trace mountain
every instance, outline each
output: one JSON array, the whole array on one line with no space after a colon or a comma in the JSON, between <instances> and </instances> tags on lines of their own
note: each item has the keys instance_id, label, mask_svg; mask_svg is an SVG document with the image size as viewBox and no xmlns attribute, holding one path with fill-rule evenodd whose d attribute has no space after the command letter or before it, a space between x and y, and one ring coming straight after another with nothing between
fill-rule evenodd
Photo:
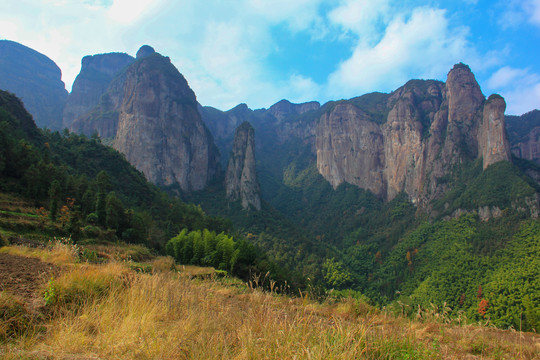
<instances>
[{"instance_id":1,"label":"mountain","mask_svg":"<svg viewBox=\"0 0 540 360\"><path fill-rule=\"evenodd\" d=\"M520 116L506 116L507 129L512 153L517 157L538 162L540 162L540 110L534 110Z\"/></svg>"},{"instance_id":2,"label":"mountain","mask_svg":"<svg viewBox=\"0 0 540 360\"><path fill-rule=\"evenodd\" d=\"M162 186L173 186L177 183L181 190L186 192L203 189L219 172L219 153L214 144L212 136L201 119L195 95L185 79L171 63L169 58L156 53L150 46L143 46L137 54L137 60L116 75L94 108L74 121L71 127L73 131L90 135L96 131L102 138L111 138L113 147L125 155L128 161L145 174L149 181Z\"/></svg>"},{"instance_id":3,"label":"mountain","mask_svg":"<svg viewBox=\"0 0 540 360\"><path fill-rule=\"evenodd\" d=\"M68 97L63 114L63 128L69 128L76 119L85 114L98 104L101 97L106 91L113 78L122 70L132 63L135 59L129 55L122 53L109 53L90 56L86 56L82 59L80 72L73 83L72 90Z\"/></svg>"},{"instance_id":4,"label":"mountain","mask_svg":"<svg viewBox=\"0 0 540 360\"><path fill-rule=\"evenodd\" d=\"M267 163L264 155L260 157L262 171L272 171L273 182L284 182L283 174L294 158L303 165L295 165L297 171L315 163L319 173L335 188L344 183L352 184L372 192L385 201L389 201L404 191L413 202L424 208L432 201L442 197L450 188L447 179L453 176L457 167L466 162L481 158L484 170L493 163L510 160L510 149L505 130L505 103L503 98L495 95L486 100L469 67L459 63L449 73L446 83L430 80L412 80L390 94L374 93L347 100L327 103L321 107L316 103L296 104L282 101L267 109L251 111L244 104L220 114L214 109L202 108L202 114L219 144L224 147L230 144L231 128L242 121L249 120L256 129L259 153L273 154ZM280 166L276 166L284 157L274 153L285 147L291 147L284 158L289 158Z\"/></svg>"},{"instance_id":5,"label":"mountain","mask_svg":"<svg viewBox=\"0 0 540 360\"><path fill-rule=\"evenodd\" d=\"M53 61L46 56L21 44L6 40L0 40L0 89L13 93L21 99L39 127L44 127L52 129L62 129L62 113L68 94L61 79L61 70Z\"/></svg>"},{"instance_id":6,"label":"mountain","mask_svg":"<svg viewBox=\"0 0 540 360\"><path fill-rule=\"evenodd\" d=\"M232 201L240 200L243 208L247 209L251 206L257 210L261 210L260 189L256 173L255 148L255 142L254 129L248 122L244 122L236 129L232 152L231 152L225 178L226 197Z\"/></svg>"}]
</instances>

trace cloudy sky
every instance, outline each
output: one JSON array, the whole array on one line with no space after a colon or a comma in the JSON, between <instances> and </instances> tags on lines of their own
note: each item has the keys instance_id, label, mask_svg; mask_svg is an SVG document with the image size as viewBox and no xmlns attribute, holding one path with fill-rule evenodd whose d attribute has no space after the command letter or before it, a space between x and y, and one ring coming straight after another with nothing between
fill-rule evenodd
<instances>
[{"instance_id":1,"label":"cloudy sky","mask_svg":"<svg viewBox=\"0 0 540 360\"><path fill-rule=\"evenodd\" d=\"M200 103L226 110L245 102L252 108L267 107L284 98L294 102L317 100L321 102L349 98L373 91L390 92L412 78L444 79L454 63L463 62L471 67L485 94L498 93L506 97L508 114L520 114L540 107L540 0L453 0L446 1L384 0L90 0L7 0L2 5L0 16L0 38L19 42L47 55L60 66L68 91L79 71L81 58L86 55L110 52L124 52L134 55L141 45L148 44L171 59L195 91Z\"/></svg>"}]
</instances>

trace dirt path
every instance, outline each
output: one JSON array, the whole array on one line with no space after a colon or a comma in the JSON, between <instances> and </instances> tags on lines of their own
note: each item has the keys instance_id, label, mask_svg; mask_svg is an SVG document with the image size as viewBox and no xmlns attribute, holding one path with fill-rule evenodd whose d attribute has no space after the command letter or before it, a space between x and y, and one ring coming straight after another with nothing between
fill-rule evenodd
<instances>
[{"instance_id":1,"label":"dirt path","mask_svg":"<svg viewBox=\"0 0 540 360\"><path fill-rule=\"evenodd\" d=\"M58 268L54 265L43 262L38 259L2 253L0 253L0 291L7 291L28 301L30 301L37 296L36 292L40 286L48 281L52 275L58 273Z\"/></svg>"}]
</instances>

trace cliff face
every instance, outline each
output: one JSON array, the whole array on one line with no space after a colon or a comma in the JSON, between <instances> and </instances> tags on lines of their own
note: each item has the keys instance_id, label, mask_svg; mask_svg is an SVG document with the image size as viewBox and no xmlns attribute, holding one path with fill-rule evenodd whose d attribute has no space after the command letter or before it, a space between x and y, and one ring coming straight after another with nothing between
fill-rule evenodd
<instances>
[{"instance_id":1,"label":"cliff face","mask_svg":"<svg viewBox=\"0 0 540 360\"><path fill-rule=\"evenodd\" d=\"M252 207L257 210L261 209L260 189L256 174L255 147L255 142L254 129L248 122L244 122L236 129L232 151L229 159L225 181L225 185L227 198L233 201L240 200L243 208L246 209Z\"/></svg>"},{"instance_id":2,"label":"cliff face","mask_svg":"<svg viewBox=\"0 0 540 360\"><path fill-rule=\"evenodd\" d=\"M504 115L505 104L502 98L494 96L486 102L472 73L466 65L458 64L450 71L446 83L431 81L411 81L393 93L385 103L387 114L380 125L360 109L353 109L353 105L338 105L330 112L322 116L317 128L317 166L321 174L335 187L344 181L367 189L390 201L401 191L405 191L415 203L425 204L448 189L439 179L451 174L454 167L466 160L484 157L484 168L495 162L510 159L508 142L506 138Z\"/></svg>"},{"instance_id":3,"label":"cliff face","mask_svg":"<svg viewBox=\"0 0 540 360\"><path fill-rule=\"evenodd\" d=\"M515 156L540 163L540 110L534 110L520 116L507 116L506 119L509 141L511 145L511 151Z\"/></svg>"},{"instance_id":4,"label":"cliff face","mask_svg":"<svg viewBox=\"0 0 540 360\"><path fill-rule=\"evenodd\" d=\"M75 120L86 114L98 104L102 95L106 92L112 80L120 71L124 69L134 61L134 58L126 54L120 53L110 53L83 57L81 64L81 70L73 84L72 91L69 95L63 113L63 127L70 128ZM80 132L86 132L80 130L85 126L80 124L71 129Z\"/></svg>"},{"instance_id":5,"label":"cliff face","mask_svg":"<svg viewBox=\"0 0 540 360\"><path fill-rule=\"evenodd\" d=\"M84 116L79 118L72 127L86 133L98 132L100 136L114 138L113 147L125 154L127 160L144 173L148 180L156 184L168 186L177 183L183 191L191 191L203 189L219 170L219 154L213 142L212 136L202 121L198 110L195 95L185 79L171 63L170 59L154 52L150 47L145 47L138 55L138 59L112 81L96 107Z\"/></svg>"},{"instance_id":6,"label":"cliff face","mask_svg":"<svg viewBox=\"0 0 540 360\"><path fill-rule=\"evenodd\" d=\"M251 117L258 134L258 150L268 154L289 141L308 146L314 156L318 171L334 188L345 182L367 189L384 199L391 200L401 192L407 193L412 201L424 207L432 200L440 197L450 188L447 179L452 177L455 168L466 162L482 157L484 168L501 160L510 160L509 144L505 130L504 99L495 95L486 100L469 67L459 63L448 73L447 82L428 80L412 80L391 94L373 93L345 101L331 102L321 107L317 103L295 104L282 101L265 110L250 111L246 108L244 118ZM222 130L233 123L225 117L220 125ZM219 142L225 131L216 131L215 135Z\"/></svg>"},{"instance_id":7,"label":"cliff face","mask_svg":"<svg viewBox=\"0 0 540 360\"><path fill-rule=\"evenodd\" d=\"M382 130L377 124L370 121L366 113L350 104L341 104L336 106L334 110L322 116L316 130L317 167L320 173L335 187L344 182L350 183L369 190L378 195L383 195L386 191L386 185L383 180L384 160L384 146Z\"/></svg>"},{"instance_id":8,"label":"cliff face","mask_svg":"<svg viewBox=\"0 0 540 360\"><path fill-rule=\"evenodd\" d=\"M37 126L57 130L62 128L62 111L68 95L64 84L61 80L61 70L51 59L40 53L18 43L6 40L0 40L0 89L11 92L21 99L25 107L33 117Z\"/></svg>"},{"instance_id":9,"label":"cliff face","mask_svg":"<svg viewBox=\"0 0 540 360\"><path fill-rule=\"evenodd\" d=\"M484 169L492 164L503 160L510 161L510 147L505 129L505 122L504 113L506 106L504 99L497 95L491 95L484 106L483 117L480 127L479 134L479 147L483 160L483 165Z\"/></svg>"}]
</instances>

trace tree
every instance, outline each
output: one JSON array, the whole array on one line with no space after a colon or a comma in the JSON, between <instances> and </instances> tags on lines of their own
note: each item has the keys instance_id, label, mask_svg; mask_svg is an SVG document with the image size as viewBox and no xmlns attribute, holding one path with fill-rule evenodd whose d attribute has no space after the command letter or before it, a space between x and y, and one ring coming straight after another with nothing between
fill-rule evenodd
<instances>
[{"instance_id":1,"label":"tree","mask_svg":"<svg viewBox=\"0 0 540 360\"><path fill-rule=\"evenodd\" d=\"M121 201L114 192L110 192L106 198L106 210L105 208L106 216L106 224L108 228L113 229L119 231L123 221L124 211L124 207Z\"/></svg>"},{"instance_id":2,"label":"tree","mask_svg":"<svg viewBox=\"0 0 540 360\"><path fill-rule=\"evenodd\" d=\"M56 221L56 216L57 218L59 204L61 197L61 188L60 184L58 180L54 180L51 184L50 188L49 189L49 196L50 204L49 215L52 221Z\"/></svg>"},{"instance_id":3,"label":"tree","mask_svg":"<svg viewBox=\"0 0 540 360\"><path fill-rule=\"evenodd\" d=\"M331 259L326 259L323 265L323 275L325 279L327 284L332 287L337 289L344 288L352 282L352 274L347 270L342 262L337 261L333 258Z\"/></svg>"},{"instance_id":4,"label":"tree","mask_svg":"<svg viewBox=\"0 0 540 360\"><path fill-rule=\"evenodd\" d=\"M100 171L96 177L96 183L98 188L98 192L96 204L96 212L98 216L98 223L103 226L107 225L106 224L106 195L110 187L110 182L108 174L104 171Z\"/></svg>"}]
</instances>

